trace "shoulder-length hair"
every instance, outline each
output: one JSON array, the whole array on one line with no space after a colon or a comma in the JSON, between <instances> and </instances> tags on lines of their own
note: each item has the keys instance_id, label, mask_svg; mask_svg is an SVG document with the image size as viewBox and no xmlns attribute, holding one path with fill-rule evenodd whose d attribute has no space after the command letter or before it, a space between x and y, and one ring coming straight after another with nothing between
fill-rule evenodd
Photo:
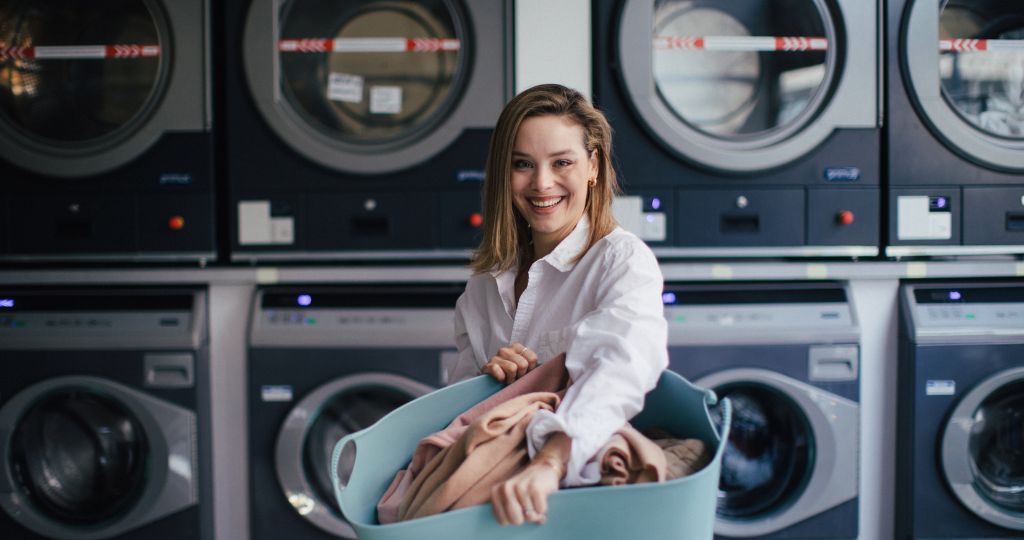
<instances>
[{"instance_id":1,"label":"shoulder-length hair","mask_svg":"<svg viewBox=\"0 0 1024 540\"><path fill-rule=\"evenodd\" d=\"M589 219L590 226L588 242L576 258L577 261L599 240L614 230L617 225L611 209L612 199L620 190L611 161L611 128L605 116L577 91L558 84L544 84L527 89L512 99L504 108L499 118L490 142L482 197L483 217L483 238L470 264L474 272L501 271L509 270L520 263L521 257L530 248L531 236L527 223L514 205L511 184L512 152L516 136L524 119L532 117L552 115L569 118L583 128L583 145L589 156L596 151L598 164L597 184L589 189L584 213Z\"/></svg>"}]
</instances>

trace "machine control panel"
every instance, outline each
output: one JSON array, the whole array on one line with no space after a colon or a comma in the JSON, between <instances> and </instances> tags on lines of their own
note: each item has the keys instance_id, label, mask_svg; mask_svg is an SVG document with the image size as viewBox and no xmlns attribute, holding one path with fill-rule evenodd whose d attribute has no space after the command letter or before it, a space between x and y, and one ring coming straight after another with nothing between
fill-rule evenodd
<instances>
[{"instance_id":1,"label":"machine control panel","mask_svg":"<svg viewBox=\"0 0 1024 540\"><path fill-rule=\"evenodd\" d=\"M285 344L303 347L347 346L351 347L404 346L454 346L453 323L455 303L465 284L419 285L368 285L355 286L286 286L268 287L258 291L252 320L251 343L257 345Z\"/></svg>"},{"instance_id":2,"label":"machine control panel","mask_svg":"<svg viewBox=\"0 0 1024 540\"><path fill-rule=\"evenodd\" d=\"M119 296L76 296L72 293L65 296L59 294L7 293L0 298L0 336L9 335L26 336L31 335L113 337L129 332L143 332L151 336L157 334L167 336L186 335L193 329L192 295L186 294L179 297L147 297L143 295Z\"/></svg>"},{"instance_id":3,"label":"machine control panel","mask_svg":"<svg viewBox=\"0 0 1024 540\"><path fill-rule=\"evenodd\" d=\"M922 328L952 329L957 328L983 330L991 330L995 332L1010 331L1024 332L1024 289L1017 287L919 287L914 289L913 294L916 324Z\"/></svg>"}]
</instances>

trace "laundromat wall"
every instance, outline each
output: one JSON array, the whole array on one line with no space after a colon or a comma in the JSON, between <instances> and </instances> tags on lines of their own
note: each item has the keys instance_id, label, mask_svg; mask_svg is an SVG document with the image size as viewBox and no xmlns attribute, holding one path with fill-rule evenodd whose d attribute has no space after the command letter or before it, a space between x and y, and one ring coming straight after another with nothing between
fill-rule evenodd
<instances>
[{"instance_id":1,"label":"laundromat wall","mask_svg":"<svg viewBox=\"0 0 1024 540\"><path fill-rule=\"evenodd\" d=\"M615 133L615 160L625 192L614 208L621 224L648 242L659 257L666 282L689 285L830 284L845 290L855 318L860 442L855 460L857 497L838 519L856 524L843 538L889 539L914 527L900 522L898 438L901 364L900 307L901 284L1024 282L1024 9L1013 2L896 0L772 0L725 3L701 0L441 0L394 4L392 19L329 2L266 0L113 1L132 31L99 29L89 40L150 46L137 49L71 47L60 32L86 20L69 2L53 4L54 27L13 28L18 1L0 2L0 138L0 291L187 287L204 291L208 320L207 408L197 406L212 440L204 442L212 508L201 538L299 537L326 538L339 521L304 499L286 500L270 467L286 443L273 442L256 409L302 398L288 385L261 385L252 378L289 354L334 378L323 351L383 347L372 332L347 342L344 326L304 344L276 332L260 301L273 291L321 288L342 295L384 290L393 308L405 292L456 287L468 278L467 255L479 238L479 194L490 131L505 100L537 83L555 82L578 88L608 114ZM138 78L130 93L79 103L63 86L42 98L10 82L29 73L41 87L62 77ZM328 50L369 46L416 76L409 86ZM355 25L328 28L332 16L372 26L398 20L420 40L379 41ZM963 538L1023 535L1024 524L1006 519L986 528L961 527ZM746 538L830 538L829 523L806 521L802 528ZM70 66L67 71L46 71L46 44L22 48L24 32L38 32ZM147 68L102 75L89 70L116 56L147 58ZM700 84L687 83L688 70L671 68L671 53L706 71ZM453 347L431 335L416 345L443 360ZM434 62L408 63L404 50L429 49ZM444 383L408 370L416 390ZM17 332L17 318L0 312L0 332ZM417 103L419 113L397 118L403 98ZM32 106L52 116L33 124ZM16 360L0 342L0 363ZM72 116L75 130L54 130Z\"/></svg>"}]
</instances>

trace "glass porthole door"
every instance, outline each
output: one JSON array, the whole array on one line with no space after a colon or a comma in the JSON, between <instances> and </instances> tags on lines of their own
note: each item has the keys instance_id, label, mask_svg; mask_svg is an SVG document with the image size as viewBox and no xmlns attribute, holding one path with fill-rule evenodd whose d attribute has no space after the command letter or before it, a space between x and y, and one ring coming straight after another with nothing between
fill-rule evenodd
<instances>
[{"instance_id":1,"label":"glass porthole door","mask_svg":"<svg viewBox=\"0 0 1024 540\"><path fill-rule=\"evenodd\" d=\"M910 90L910 97L921 116L937 136L958 153L986 166L1015 173L1024 172L1024 8L1017 2L948 0L927 2L918 0L910 6L901 43L903 68Z\"/></svg>"},{"instance_id":2,"label":"glass porthole door","mask_svg":"<svg viewBox=\"0 0 1024 540\"><path fill-rule=\"evenodd\" d=\"M467 87L472 51L465 12L457 2L450 0L409 1L401 0L367 0L347 2L320 0L254 1L248 16L245 39L246 76L260 113L281 139L306 158L335 170L359 173L383 173L418 164L445 147L462 131L448 124Z\"/></svg>"},{"instance_id":3,"label":"glass porthole door","mask_svg":"<svg viewBox=\"0 0 1024 540\"><path fill-rule=\"evenodd\" d=\"M141 0L54 1L0 0L0 157L36 173L62 177L84 177L112 170L141 155L167 131L201 131L207 128L205 80L205 30L190 21L203 19L204 2Z\"/></svg>"},{"instance_id":4,"label":"glass porthole door","mask_svg":"<svg viewBox=\"0 0 1024 540\"><path fill-rule=\"evenodd\" d=\"M876 51L874 36L846 31L850 28L875 28L872 14L862 9L836 17L848 2L819 0L747 0L732 2L701 0L631 0L623 6L617 42L622 83L634 109L647 129L669 150L688 161L719 171L750 172L784 165L810 152L839 127L876 127L876 115L874 111Z\"/></svg>"}]
</instances>

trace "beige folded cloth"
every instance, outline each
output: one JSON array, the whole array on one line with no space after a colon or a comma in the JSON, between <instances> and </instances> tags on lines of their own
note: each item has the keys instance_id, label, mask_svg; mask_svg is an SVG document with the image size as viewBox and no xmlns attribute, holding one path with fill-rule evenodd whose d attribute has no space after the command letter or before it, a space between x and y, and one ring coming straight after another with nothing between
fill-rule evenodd
<instances>
[{"instance_id":1,"label":"beige folded cloth","mask_svg":"<svg viewBox=\"0 0 1024 540\"><path fill-rule=\"evenodd\" d=\"M660 482L665 480L666 457L661 448L630 425L627 424L612 436L598 454L601 474L600 485L620 485L630 483Z\"/></svg>"},{"instance_id":2,"label":"beige folded cloth","mask_svg":"<svg viewBox=\"0 0 1024 540\"><path fill-rule=\"evenodd\" d=\"M398 510L398 520L406 520L484 503L490 499L491 488L523 470L529 463L525 438L525 431L534 413L539 410L553 411L560 401L556 393L538 392L518 396L496 406L475 420L454 443L443 449L425 465L404 495Z\"/></svg>"},{"instance_id":3,"label":"beige folded cloth","mask_svg":"<svg viewBox=\"0 0 1024 540\"><path fill-rule=\"evenodd\" d=\"M652 440L657 445L664 451L666 462L665 480L669 480L684 477L699 471L710 462L711 454L707 450L705 443L698 439L680 439L671 438Z\"/></svg>"},{"instance_id":4,"label":"beige folded cloth","mask_svg":"<svg viewBox=\"0 0 1024 540\"><path fill-rule=\"evenodd\" d=\"M441 451L454 443L467 429L472 422L498 405L525 394L537 392L551 392L561 397L569 384L569 377L565 365L565 355L563 354L543 363L523 377L480 402L456 418L443 430L430 435L421 440L414 452L409 466L399 471L377 505L378 521L382 524L399 522L399 508L408 491L427 463L432 461Z\"/></svg>"}]
</instances>

